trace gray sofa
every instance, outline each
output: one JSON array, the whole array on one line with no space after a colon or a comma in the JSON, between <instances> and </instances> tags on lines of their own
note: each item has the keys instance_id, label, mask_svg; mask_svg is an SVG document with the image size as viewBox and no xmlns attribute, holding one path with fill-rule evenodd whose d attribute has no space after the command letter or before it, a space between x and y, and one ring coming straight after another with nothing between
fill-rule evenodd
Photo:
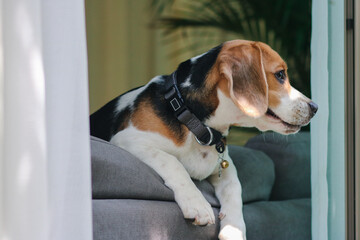
<instances>
[{"instance_id":1,"label":"gray sofa","mask_svg":"<svg viewBox=\"0 0 360 240\"><path fill-rule=\"evenodd\" d=\"M179 208L175 202L172 191L165 186L159 175L146 165L126 151L100 139L91 137L93 203L93 228L94 240L135 240L148 239L152 240L173 239L179 240L188 239L217 239L219 228L219 220L213 225L202 227L192 225L190 221L185 220ZM244 216L247 227L247 240L300 240L311 239L310 162L310 155L309 133L301 133L285 137L272 133L266 133L255 137L249 140L245 147L235 146L229 146L230 154L238 170L238 175L243 187ZM219 202L215 196L213 187L206 181L194 181L213 207L216 217L219 212Z\"/></svg>"}]
</instances>

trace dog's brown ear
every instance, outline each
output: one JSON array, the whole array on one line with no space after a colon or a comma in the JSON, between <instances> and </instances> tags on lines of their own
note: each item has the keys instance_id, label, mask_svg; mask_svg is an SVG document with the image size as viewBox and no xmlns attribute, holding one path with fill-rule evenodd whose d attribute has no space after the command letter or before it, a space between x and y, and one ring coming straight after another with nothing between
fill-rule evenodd
<instances>
[{"instance_id":1,"label":"dog's brown ear","mask_svg":"<svg viewBox=\"0 0 360 240\"><path fill-rule=\"evenodd\" d=\"M234 47L228 50L229 51L220 57L220 72L221 76L226 78L228 85L229 94L235 104L247 115L253 117L259 117L266 113L268 106L268 88L266 76L263 65L261 48L256 43L249 45L242 45Z\"/></svg>"}]
</instances>

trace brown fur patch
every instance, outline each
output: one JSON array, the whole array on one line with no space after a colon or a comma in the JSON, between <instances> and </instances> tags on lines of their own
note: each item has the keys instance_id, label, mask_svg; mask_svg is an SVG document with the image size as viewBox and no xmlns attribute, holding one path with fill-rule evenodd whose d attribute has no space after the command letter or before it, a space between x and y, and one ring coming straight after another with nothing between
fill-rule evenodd
<instances>
[{"instance_id":1,"label":"brown fur patch","mask_svg":"<svg viewBox=\"0 0 360 240\"><path fill-rule=\"evenodd\" d=\"M222 83L222 90L226 89L225 94L230 96L236 105L245 113L250 116L257 117L265 113L267 108L268 103L267 88L265 76L263 73L261 62L261 51L258 45L255 42L235 41L239 43L235 46L232 42L224 44L224 46L218 57L219 71L222 78L226 79L227 87Z\"/></svg>"},{"instance_id":2,"label":"brown fur patch","mask_svg":"<svg viewBox=\"0 0 360 240\"><path fill-rule=\"evenodd\" d=\"M220 89L223 93L226 96L230 98L229 88L228 86L228 82L226 78L220 74L220 62L221 61L217 60L212 68L209 73L206 80L206 86L209 88L217 88L214 90ZM217 106L219 101L216 97L217 101L213 103ZM215 92L217 96L217 91L215 91Z\"/></svg>"},{"instance_id":3,"label":"brown fur patch","mask_svg":"<svg viewBox=\"0 0 360 240\"><path fill-rule=\"evenodd\" d=\"M282 97L276 92L270 91L269 92L269 107L272 108L277 107L281 102L280 98Z\"/></svg>"},{"instance_id":4,"label":"brown fur patch","mask_svg":"<svg viewBox=\"0 0 360 240\"><path fill-rule=\"evenodd\" d=\"M161 118L155 113L154 109L150 103L149 99L143 99L134 112L131 118L131 121L135 127L143 131L147 131L156 132L162 135L172 141L178 146L184 145L188 131L185 126L182 126L182 130L185 134L180 136L171 130L169 126L167 126Z\"/></svg>"},{"instance_id":5,"label":"brown fur patch","mask_svg":"<svg viewBox=\"0 0 360 240\"><path fill-rule=\"evenodd\" d=\"M223 92L226 97L230 98L230 96L228 84L227 80L225 78L219 77L220 78L218 86L221 91Z\"/></svg>"},{"instance_id":6,"label":"brown fur patch","mask_svg":"<svg viewBox=\"0 0 360 240\"><path fill-rule=\"evenodd\" d=\"M271 107L277 107L281 102L281 98L286 95L289 95L291 88L287 73L287 66L283 59L279 55L279 54L266 44L259 42L255 42L243 40L233 40L225 43L213 68L208 77L208 84L215 85L228 97L230 97L230 90L228 81L221 72L221 63L230 64L234 64L234 61L239 63L243 57L250 59L255 56L244 56L241 49L244 47L260 47L262 55L262 59L268 87L268 105ZM244 95L255 96L259 94L264 94L264 86L255 86L247 89L240 94ZM281 70L285 70L288 79L282 84L275 78L274 74ZM249 72L248 74L243 74L250 76L251 74L256 77L254 73ZM254 54L254 51L247 51L250 55ZM248 84L250 83L238 82L238 84ZM232 69L233 72L236 69ZM233 87L239 87L238 85Z\"/></svg>"},{"instance_id":7,"label":"brown fur patch","mask_svg":"<svg viewBox=\"0 0 360 240\"><path fill-rule=\"evenodd\" d=\"M259 43L261 47L263 54L264 67L266 72L269 92L269 106L274 108L278 106L281 102L282 97L289 94L291 90L291 86L289 82L289 78L287 72L287 66L283 59L273 50L267 45L263 43ZM287 78L285 82L282 84L275 78L274 74L281 70L285 70Z\"/></svg>"}]
</instances>

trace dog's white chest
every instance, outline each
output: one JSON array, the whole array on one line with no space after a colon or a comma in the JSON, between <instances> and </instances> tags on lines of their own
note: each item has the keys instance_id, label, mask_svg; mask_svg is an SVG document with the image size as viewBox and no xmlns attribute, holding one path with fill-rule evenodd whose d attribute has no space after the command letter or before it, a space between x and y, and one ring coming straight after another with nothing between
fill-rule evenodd
<instances>
[{"instance_id":1,"label":"dog's white chest","mask_svg":"<svg viewBox=\"0 0 360 240\"><path fill-rule=\"evenodd\" d=\"M192 134L189 135L184 145L180 147L175 145L166 138L158 134L149 132L140 131L131 126L126 129L118 133L112 138L111 142L116 145L124 148L142 160L146 159L150 156L151 157L150 161L157 163L160 167L163 165L159 159L158 154L150 154L157 149L173 156L181 163L190 176L194 179L201 180L205 179L218 170L219 165L218 154L214 146L202 146L198 144ZM167 163L168 159L161 159ZM176 175L176 172L172 173Z\"/></svg>"},{"instance_id":2,"label":"dog's white chest","mask_svg":"<svg viewBox=\"0 0 360 240\"><path fill-rule=\"evenodd\" d=\"M198 145L193 146L187 150L189 151L184 151L183 154L179 155L178 158L185 168L189 174L193 179L202 180L206 178L212 174L218 169L219 163L218 159L218 155L214 147L206 147Z\"/></svg>"}]
</instances>

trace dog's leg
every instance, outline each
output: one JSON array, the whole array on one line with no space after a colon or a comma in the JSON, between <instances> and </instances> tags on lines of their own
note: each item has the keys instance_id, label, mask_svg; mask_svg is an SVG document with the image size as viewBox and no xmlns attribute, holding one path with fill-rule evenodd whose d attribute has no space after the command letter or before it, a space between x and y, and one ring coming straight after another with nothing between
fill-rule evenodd
<instances>
[{"instance_id":1,"label":"dog's leg","mask_svg":"<svg viewBox=\"0 0 360 240\"><path fill-rule=\"evenodd\" d=\"M215 224L215 218L213 210L209 203L198 189L183 166L176 157L152 146L146 146L144 143L140 144L133 143L129 145L129 141L124 141L124 139L128 140L130 139L123 136L115 136L111 142L119 146L124 148L156 171L161 176L164 181L166 186L173 190L175 199L181 210L185 218L194 220L193 224L198 225Z\"/></svg>"},{"instance_id":2,"label":"dog's leg","mask_svg":"<svg viewBox=\"0 0 360 240\"><path fill-rule=\"evenodd\" d=\"M142 157L142 161L154 169L163 179L166 186L173 190L175 199L183 213L184 217L187 219L194 219L194 225L200 225L215 224L215 217L211 206L198 189L181 163L175 157L160 150L151 148L147 150L145 155L140 153ZM148 156L156 156L156 160ZM139 148L136 150L139 154Z\"/></svg>"},{"instance_id":3,"label":"dog's leg","mask_svg":"<svg viewBox=\"0 0 360 240\"><path fill-rule=\"evenodd\" d=\"M246 240L246 231L242 208L243 207L242 198L242 189L238 178L236 169L233 163L226 150L224 157L229 163L229 167L225 169L222 169L221 178L217 173L211 176L209 180L213 185L215 189L216 195L220 202L221 206L219 217L221 221L221 226L219 236L220 240Z\"/></svg>"}]
</instances>

